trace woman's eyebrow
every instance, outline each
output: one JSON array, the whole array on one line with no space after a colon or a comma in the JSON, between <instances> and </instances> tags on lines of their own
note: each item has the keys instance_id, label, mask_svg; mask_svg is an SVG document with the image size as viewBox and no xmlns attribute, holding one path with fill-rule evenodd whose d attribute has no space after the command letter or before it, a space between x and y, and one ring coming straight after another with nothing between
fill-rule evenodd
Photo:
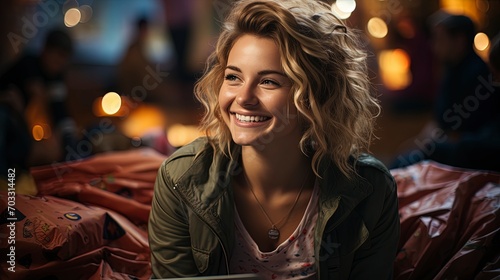
<instances>
[{"instance_id":1,"label":"woman's eyebrow","mask_svg":"<svg viewBox=\"0 0 500 280\"><path fill-rule=\"evenodd\" d=\"M274 70L262 70L264 71L260 71L259 70L258 75L260 75L277 74L282 76L286 78L288 78L286 74L280 71Z\"/></svg>"},{"instance_id":2,"label":"woman's eyebrow","mask_svg":"<svg viewBox=\"0 0 500 280\"><path fill-rule=\"evenodd\" d=\"M257 74L261 76L271 74L277 74L287 78L289 77L284 73L280 71L276 70L261 70L263 71L259 71ZM226 69L230 69L237 72L242 73L241 69L237 67L232 65L228 65L227 67L226 65Z\"/></svg>"},{"instance_id":3,"label":"woman's eyebrow","mask_svg":"<svg viewBox=\"0 0 500 280\"><path fill-rule=\"evenodd\" d=\"M229 65L225 67L227 68L225 69L228 69L233 70L237 72L242 73L241 69L235 66Z\"/></svg>"}]
</instances>

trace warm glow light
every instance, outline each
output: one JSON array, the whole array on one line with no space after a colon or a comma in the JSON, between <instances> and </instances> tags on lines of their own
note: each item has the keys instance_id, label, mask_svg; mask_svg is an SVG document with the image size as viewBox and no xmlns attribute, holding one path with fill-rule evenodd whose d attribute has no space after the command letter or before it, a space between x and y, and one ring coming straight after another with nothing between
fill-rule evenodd
<instances>
[{"instance_id":1,"label":"warm glow light","mask_svg":"<svg viewBox=\"0 0 500 280\"><path fill-rule=\"evenodd\" d=\"M51 129L49 125L41 123L43 124L35 124L32 128L32 133L33 139L37 141L41 141L43 139L49 139L51 136Z\"/></svg>"},{"instance_id":2,"label":"warm glow light","mask_svg":"<svg viewBox=\"0 0 500 280\"><path fill-rule=\"evenodd\" d=\"M412 83L412 76L411 72L409 68L411 63L409 55L405 51L401 49L396 49L394 50L385 50L380 52L379 57L379 61L381 76L383 82L386 87L391 90L400 90L405 88Z\"/></svg>"},{"instance_id":3,"label":"warm glow light","mask_svg":"<svg viewBox=\"0 0 500 280\"><path fill-rule=\"evenodd\" d=\"M477 6L477 1L469 0L440 0L440 6L443 11L450 14L459 15L465 15L469 17L477 23L480 22L480 19L482 16Z\"/></svg>"},{"instance_id":4,"label":"warm glow light","mask_svg":"<svg viewBox=\"0 0 500 280\"><path fill-rule=\"evenodd\" d=\"M81 18L81 11L76 8L71 8L65 13L64 18L64 22L67 27L73 27L77 25L80 22Z\"/></svg>"},{"instance_id":5,"label":"warm glow light","mask_svg":"<svg viewBox=\"0 0 500 280\"><path fill-rule=\"evenodd\" d=\"M142 104L134 109L122 123L121 129L126 136L130 138L139 137L143 137L152 131L163 130L165 127L165 117L161 110L154 106Z\"/></svg>"},{"instance_id":6,"label":"warm glow light","mask_svg":"<svg viewBox=\"0 0 500 280\"><path fill-rule=\"evenodd\" d=\"M440 3L441 8L446 12L452 14L464 14L465 10L464 4L462 0L441 0Z\"/></svg>"},{"instance_id":7,"label":"warm glow light","mask_svg":"<svg viewBox=\"0 0 500 280\"><path fill-rule=\"evenodd\" d=\"M167 139L170 144L174 147L180 147L185 145L189 143L202 135L201 131L199 130L197 126L191 125L187 125L175 124L170 127L167 132Z\"/></svg>"},{"instance_id":8,"label":"warm glow light","mask_svg":"<svg viewBox=\"0 0 500 280\"><path fill-rule=\"evenodd\" d=\"M338 8L337 3L333 3L331 6L331 10L334 15L340 19L346 19L350 17L351 15L350 11L349 13L344 12Z\"/></svg>"},{"instance_id":9,"label":"warm glow light","mask_svg":"<svg viewBox=\"0 0 500 280\"><path fill-rule=\"evenodd\" d=\"M410 58L406 51L405 51L401 49L395 49L392 53L393 64L394 63L400 65L400 68L406 70L408 70L410 66Z\"/></svg>"},{"instance_id":10,"label":"warm glow light","mask_svg":"<svg viewBox=\"0 0 500 280\"><path fill-rule=\"evenodd\" d=\"M356 4L355 0L337 0L336 3L337 8L341 11L345 13L351 13L355 10L356 6Z\"/></svg>"},{"instance_id":11,"label":"warm glow light","mask_svg":"<svg viewBox=\"0 0 500 280\"><path fill-rule=\"evenodd\" d=\"M121 105L119 109L116 113L112 114L113 117L124 117L128 115L130 111L130 107L136 107L135 103L131 102L130 101L126 96L120 96L121 100ZM95 116L99 117L103 117L110 116L110 114L106 113L103 108L103 97L99 97L95 98L92 104L92 111Z\"/></svg>"},{"instance_id":12,"label":"warm glow light","mask_svg":"<svg viewBox=\"0 0 500 280\"><path fill-rule=\"evenodd\" d=\"M484 33L480 32L475 35L474 41L474 45L477 50L482 51L486 50L488 47L490 42L488 36Z\"/></svg>"},{"instance_id":13,"label":"warm glow light","mask_svg":"<svg viewBox=\"0 0 500 280\"><path fill-rule=\"evenodd\" d=\"M378 38L383 38L387 35L388 31L388 29L387 25L381 18L377 17L373 17L368 21L367 26L368 31L373 37Z\"/></svg>"},{"instance_id":14,"label":"warm glow light","mask_svg":"<svg viewBox=\"0 0 500 280\"><path fill-rule=\"evenodd\" d=\"M44 137L44 131L42 126L40 125L34 125L32 129L32 133L33 137L36 141L41 141Z\"/></svg>"},{"instance_id":15,"label":"warm glow light","mask_svg":"<svg viewBox=\"0 0 500 280\"><path fill-rule=\"evenodd\" d=\"M117 113L120 109L122 103L120 95L119 95L115 92L107 92L103 97L101 103L102 109L106 114L111 115Z\"/></svg>"},{"instance_id":16,"label":"warm glow light","mask_svg":"<svg viewBox=\"0 0 500 280\"><path fill-rule=\"evenodd\" d=\"M93 13L93 10L91 6L87 5L83 5L79 7L79 11L81 12L81 18L79 22L81 23L85 23L89 21L92 17Z\"/></svg>"}]
</instances>

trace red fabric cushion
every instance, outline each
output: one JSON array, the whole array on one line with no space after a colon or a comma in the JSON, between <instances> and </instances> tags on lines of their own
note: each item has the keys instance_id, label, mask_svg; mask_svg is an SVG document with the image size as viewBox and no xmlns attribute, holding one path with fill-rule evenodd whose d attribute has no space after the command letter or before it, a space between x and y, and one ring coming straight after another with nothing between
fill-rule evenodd
<instances>
[{"instance_id":1,"label":"red fabric cushion","mask_svg":"<svg viewBox=\"0 0 500 280\"><path fill-rule=\"evenodd\" d=\"M460 169L442 165L432 162L423 162L406 168L391 170L398 185L398 194L400 205L401 228L400 249L395 265L395 279L474 279L475 275L479 274L489 262L494 262L494 256L498 249L498 241L494 242L494 238L499 236L500 220L499 210L500 202L500 174L484 171Z\"/></svg>"},{"instance_id":2,"label":"red fabric cushion","mask_svg":"<svg viewBox=\"0 0 500 280\"><path fill-rule=\"evenodd\" d=\"M2 238L0 242L0 248L9 248L15 245L15 273L8 271L9 264L3 261L0 279L39 279L47 277L51 279L101 279L101 273L115 279L126 279L130 276L147 279L151 274L149 262L150 258L146 231L137 227L125 218L113 211L94 206L87 206L80 203L50 196L37 197L24 195L16 195L16 216L15 229L6 226L12 221L6 219L13 217L7 212L6 198L7 194L2 191L1 196L0 208L3 212L0 221L2 232L10 234L11 228L15 231L15 244L8 244L7 238Z\"/></svg>"}]
</instances>

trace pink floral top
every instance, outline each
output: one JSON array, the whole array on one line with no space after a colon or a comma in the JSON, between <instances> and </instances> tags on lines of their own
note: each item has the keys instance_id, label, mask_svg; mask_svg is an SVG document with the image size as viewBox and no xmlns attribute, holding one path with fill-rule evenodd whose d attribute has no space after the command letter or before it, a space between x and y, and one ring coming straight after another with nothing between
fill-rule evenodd
<instances>
[{"instance_id":1,"label":"pink floral top","mask_svg":"<svg viewBox=\"0 0 500 280\"><path fill-rule=\"evenodd\" d=\"M271 252L261 252L255 242L249 234L241 221L237 210L235 213L236 242L233 254L230 261L230 273L235 274L253 273L258 275L265 279L316 279L316 272L314 252L314 231L318 214L318 204L319 188L316 183L308 205L301 221L291 236Z\"/></svg>"}]
</instances>

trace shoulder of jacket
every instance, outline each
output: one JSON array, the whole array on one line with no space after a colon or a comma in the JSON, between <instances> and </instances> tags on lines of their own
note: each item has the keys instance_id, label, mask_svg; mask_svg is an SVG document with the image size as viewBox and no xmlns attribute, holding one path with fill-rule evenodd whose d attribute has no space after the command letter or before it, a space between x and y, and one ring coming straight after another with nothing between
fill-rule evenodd
<instances>
[{"instance_id":1,"label":"shoulder of jacket","mask_svg":"<svg viewBox=\"0 0 500 280\"><path fill-rule=\"evenodd\" d=\"M372 181L375 179L382 179L390 182L395 185L394 180L392 175L386 166L379 160L373 156L369 154L364 153L359 155L355 163L355 167L358 174L368 181Z\"/></svg>"},{"instance_id":2,"label":"shoulder of jacket","mask_svg":"<svg viewBox=\"0 0 500 280\"><path fill-rule=\"evenodd\" d=\"M169 175L170 178L174 181L181 177L184 173L190 169L194 162L197 156L209 147L210 147L207 137L201 137L186 145L177 150L165 160L161 167L162 171Z\"/></svg>"},{"instance_id":3,"label":"shoulder of jacket","mask_svg":"<svg viewBox=\"0 0 500 280\"><path fill-rule=\"evenodd\" d=\"M361 168L372 168L376 169L376 170L386 174L390 174L390 172L384 164L379 160L370 154L363 153L358 156L358 157L356 161L356 166L358 169Z\"/></svg>"},{"instance_id":4,"label":"shoulder of jacket","mask_svg":"<svg viewBox=\"0 0 500 280\"><path fill-rule=\"evenodd\" d=\"M166 164L178 160L182 158L191 158L195 157L198 153L208 145L208 139L205 137L201 137L196 139L188 144L184 146L183 146L170 155L166 161Z\"/></svg>"}]
</instances>

